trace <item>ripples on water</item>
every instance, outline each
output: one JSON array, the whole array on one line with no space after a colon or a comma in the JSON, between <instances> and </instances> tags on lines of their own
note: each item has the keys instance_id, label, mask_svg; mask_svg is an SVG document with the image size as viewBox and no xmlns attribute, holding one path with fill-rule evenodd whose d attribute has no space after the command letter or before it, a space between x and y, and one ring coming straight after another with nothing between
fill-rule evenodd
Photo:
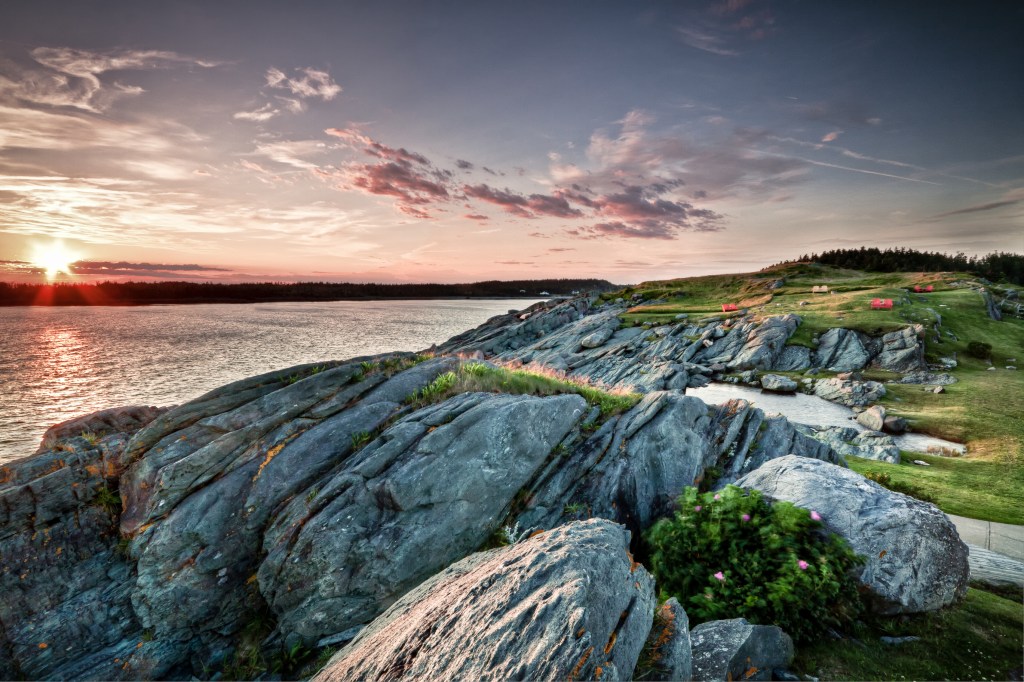
<instances>
[{"instance_id":1,"label":"ripples on water","mask_svg":"<svg viewBox=\"0 0 1024 682\"><path fill-rule=\"evenodd\" d=\"M34 453L46 428L56 423L100 409L133 404L176 405L229 382L289 366L398 350L414 351L428 348L511 308L526 308L533 300L475 299L469 300L398 301L120 307L0 308L0 463Z\"/></svg>"}]
</instances>

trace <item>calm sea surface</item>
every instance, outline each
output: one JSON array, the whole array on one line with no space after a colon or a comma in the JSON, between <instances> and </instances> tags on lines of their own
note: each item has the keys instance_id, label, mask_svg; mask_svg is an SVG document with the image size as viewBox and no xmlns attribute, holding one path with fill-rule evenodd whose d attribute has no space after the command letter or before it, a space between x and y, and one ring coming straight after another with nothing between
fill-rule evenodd
<instances>
[{"instance_id":1,"label":"calm sea surface","mask_svg":"<svg viewBox=\"0 0 1024 682\"><path fill-rule=\"evenodd\" d=\"M179 404L226 383L246 377L294 365L398 350L413 351L425 349L507 310L525 308L535 300L511 299L458 300L186 305L177 306L109 307L0 308L0 462L32 455L49 425L107 407L140 404L161 406Z\"/></svg>"}]
</instances>

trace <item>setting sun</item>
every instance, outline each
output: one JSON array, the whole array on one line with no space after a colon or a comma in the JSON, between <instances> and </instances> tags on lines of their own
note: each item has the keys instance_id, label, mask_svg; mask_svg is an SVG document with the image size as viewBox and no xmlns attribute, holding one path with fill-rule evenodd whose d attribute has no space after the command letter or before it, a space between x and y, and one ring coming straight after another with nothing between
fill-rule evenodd
<instances>
[{"instance_id":1,"label":"setting sun","mask_svg":"<svg viewBox=\"0 0 1024 682\"><path fill-rule=\"evenodd\" d=\"M64 273L72 276L71 264L78 259L78 255L66 249L61 241L45 244L37 244L34 248L33 254L30 261L32 265L45 270L47 279L52 279L59 273Z\"/></svg>"}]
</instances>

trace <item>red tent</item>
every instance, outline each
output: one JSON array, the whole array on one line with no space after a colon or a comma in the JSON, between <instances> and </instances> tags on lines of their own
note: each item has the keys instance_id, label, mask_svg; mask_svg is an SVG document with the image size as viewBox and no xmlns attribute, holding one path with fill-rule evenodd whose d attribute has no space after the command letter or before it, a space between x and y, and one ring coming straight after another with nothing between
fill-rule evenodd
<instances>
[{"instance_id":1,"label":"red tent","mask_svg":"<svg viewBox=\"0 0 1024 682\"><path fill-rule=\"evenodd\" d=\"M722 304L722 312L731 312L738 310L737 304Z\"/></svg>"},{"instance_id":2,"label":"red tent","mask_svg":"<svg viewBox=\"0 0 1024 682\"><path fill-rule=\"evenodd\" d=\"M881 299L877 298L872 300L871 305L871 309L890 309L893 307L893 303L892 299Z\"/></svg>"},{"instance_id":3,"label":"red tent","mask_svg":"<svg viewBox=\"0 0 1024 682\"><path fill-rule=\"evenodd\" d=\"M934 288L933 285L929 285L923 289L927 292L933 292Z\"/></svg>"},{"instance_id":4,"label":"red tent","mask_svg":"<svg viewBox=\"0 0 1024 682\"><path fill-rule=\"evenodd\" d=\"M919 285L915 285L913 289L915 293L921 293L923 290L923 288Z\"/></svg>"}]
</instances>

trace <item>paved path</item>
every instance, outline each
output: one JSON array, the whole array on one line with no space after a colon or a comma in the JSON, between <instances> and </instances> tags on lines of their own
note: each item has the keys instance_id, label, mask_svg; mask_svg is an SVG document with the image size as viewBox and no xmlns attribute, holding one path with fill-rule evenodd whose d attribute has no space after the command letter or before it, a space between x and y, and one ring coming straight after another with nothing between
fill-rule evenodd
<instances>
[{"instance_id":1,"label":"paved path","mask_svg":"<svg viewBox=\"0 0 1024 682\"><path fill-rule=\"evenodd\" d=\"M961 537L969 546L971 573L973 579L996 584L1011 584L1024 589L1024 526L976 520L951 515L947 515L954 524Z\"/></svg>"},{"instance_id":2,"label":"paved path","mask_svg":"<svg viewBox=\"0 0 1024 682\"><path fill-rule=\"evenodd\" d=\"M954 524L964 542L984 548L1020 561L1024 561L1024 526L976 520L952 515L947 515Z\"/></svg>"},{"instance_id":3,"label":"paved path","mask_svg":"<svg viewBox=\"0 0 1024 682\"><path fill-rule=\"evenodd\" d=\"M971 579L996 585L1013 585L1024 590L1024 563L978 546L968 544L970 553L969 560Z\"/></svg>"}]
</instances>

